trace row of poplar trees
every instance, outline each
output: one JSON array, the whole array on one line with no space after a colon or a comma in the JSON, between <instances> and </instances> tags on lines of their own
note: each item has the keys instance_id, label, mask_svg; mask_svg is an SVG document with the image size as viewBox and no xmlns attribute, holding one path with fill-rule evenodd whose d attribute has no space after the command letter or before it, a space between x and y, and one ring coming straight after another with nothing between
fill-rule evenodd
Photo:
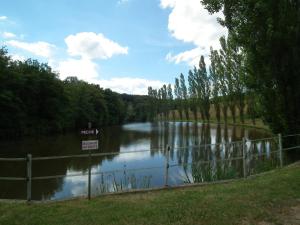
<instances>
[{"instance_id":1,"label":"row of poplar trees","mask_svg":"<svg viewBox=\"0 0 300 225\"><path fill-rule=\"evenodd\" d=\"M237 123L237 115L239 115L240 122L244 124L246 113L251 119L254 124L260 107L256 105L255 94L246 88L247 79L246 78L246 64L243 50L235 45L230 36L226 39L225 37L220 38L221 50L210 49L210 65L207 70L204 56L201 56L198 69L195 67L188 72L187 81L183 74L176 78L174 86L170 85L164 85L159 89L148 88L148 93L151 103L151 110L153 114L160 115L160 119L175 119L177 118L189 120L191 116L197 121L201 115L201 120L206 121L210 121L212 112L214 112L215 118L219 123L223 119L225 123L229 120L229 111L231 116L233 123Z\"/></svg>"}]
</instances>

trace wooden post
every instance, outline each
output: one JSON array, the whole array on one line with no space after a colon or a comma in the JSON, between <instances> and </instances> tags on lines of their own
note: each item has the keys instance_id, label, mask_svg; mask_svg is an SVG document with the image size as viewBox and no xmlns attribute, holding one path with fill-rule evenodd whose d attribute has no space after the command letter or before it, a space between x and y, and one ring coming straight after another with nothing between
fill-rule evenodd
<instances>
[{"instance_id":1,"label":"wooden post","mask_svg":"<svg viewBox=\"0 0 300 225\"><path fill-rule=\"evenodd\" d=\"M88 200L92 199L91 198L91 150L89 150L89 155L88 170ZM88 122L88 129L91 129L92 127L92 123L90 122ZM91 137L87 138L90 139L90 138Z\"/></svg>"},{"instance_id":2,"label":"wooden post","mask_svg":"<svg viewBox=\"0 0 300 225\"><path fill-rule=\"evenodd\" d=\"M88 167L89 165L88 176L88 198L90 201L91 197L91 150L89 150L89 163Z\"/></svg>"},{"instance_id":3,"label":"wooden post","mask_svg":"<svg viewBox=\"0 0 300 225\"><path fill-rule=\"evenodd\" d=\"M278 134L278 138L279 152L280 167L281 169L283 166L283 162L282 147L282 135L280 134Z\"/></svg>"},{"instance_id":4,"label":"wooden post","mask_svg":"<svg viewBox=\"0 0 300 225\"><path fill-rule=\"evenodd\" d=\"M166 153L165 160L166 158L165 163L165 187L168 187L168 183L169 169L169 163L170 151L170 147L168 144L166 147Z\"/></svg>"},{"instance_id":5,"label":"wooden post","mask_svg":"<svg viewBox=\"0 0 300 225\"><path fill-rule=\"evenodd\" d=\"M33 155L29 154L27 156L27 180L26 178L27 184L27 202L30 203L31 201L32 195L31 197L32 191L32 156Z\"/></svg>"},{"instance_id":6,"label":"wooden post","mask_svg":"<svg viewBox=\"0 0 300 225\"><path fill-rule=\"evenodd\" d=\"M246 143L246 138L244 137L242 142L243 158L243 175L245 179L247 176L246 160L247 156L246 155L246 146L247 148Z\"/></svg>"}]
</instances>

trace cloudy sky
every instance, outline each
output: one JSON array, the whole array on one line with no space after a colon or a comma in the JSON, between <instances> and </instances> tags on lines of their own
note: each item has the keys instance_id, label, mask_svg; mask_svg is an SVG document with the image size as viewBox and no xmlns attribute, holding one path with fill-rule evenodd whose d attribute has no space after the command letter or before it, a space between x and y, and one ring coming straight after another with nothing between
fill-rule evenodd
<instances>
[{"instance_id":1,"label":"cloudy sky","mask_svg":"<svg viewBox=\"0 0 300 225\"><path fill-rule=\"evenodd\" d=\"M208 55L210 46L219 48L218 39L227 32L217 23L216 18L223 15L209 15L198 0L87 0L83 1L63 0L42 1L38 0L5 0L1 2L0 15L0 46L6 46L14 59L23 60L27 58L33 58L43 62L47 62L53 69L59 73L61 79L71 76L76 76L80 79L93 83L97 83L104 88L110 88L116 92L135 94L146 94L148 86L159 87L165 83L174 83L174 78L182 72L186 74L190 67L198 64L200 55Z\"/></svg>"}]
</instances>

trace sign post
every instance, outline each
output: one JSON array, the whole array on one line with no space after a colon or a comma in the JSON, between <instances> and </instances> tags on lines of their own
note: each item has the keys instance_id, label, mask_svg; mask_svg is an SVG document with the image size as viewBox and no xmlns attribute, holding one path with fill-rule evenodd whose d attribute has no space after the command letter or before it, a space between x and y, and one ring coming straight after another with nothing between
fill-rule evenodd
<instances>
[{"instance_id":1,"label":"sign post","mask_svg":"<svg viewBox=\"0 0 300 225\"><path fill-rule=\"evenodd\" d=\"M91 151L89 150L98 150L99 141L97 140L90 140L84 141L83 139L82 144L82 149L83 151L87 150Z\"/></svg>"},{"instance_id":2,"label":"sign post","mask_svg":"<svg viewBox=\"0 0 300 225\"><path fill-rule=\"evenodd\" d=\"M88 129L82 129L80 132L81 135L87 137L85 140L82 140L81 145L81 149L84 151L89 151L89 155L88 172L88 198L90 201L91 197L91 165L92 167L91 158L91 150L98 150L99 148L99 143L98 139L92 140L91 139L92 136L97 137L98 133L99 135L99 130L97 129L92 129L92 124L90 121L88 124Z\"/></svg>"},{"instance_id":3,"label":"sign post","mask_svg":"<svg viewBox=\"0 0 300 225\"><path fill-rule=\"evenodd\" d=\"M88 179L88 198L90 201L91 197L91 164L92 166L91 161L91 150L89 150L89 164Z\"/></svg>"}]
</instances>

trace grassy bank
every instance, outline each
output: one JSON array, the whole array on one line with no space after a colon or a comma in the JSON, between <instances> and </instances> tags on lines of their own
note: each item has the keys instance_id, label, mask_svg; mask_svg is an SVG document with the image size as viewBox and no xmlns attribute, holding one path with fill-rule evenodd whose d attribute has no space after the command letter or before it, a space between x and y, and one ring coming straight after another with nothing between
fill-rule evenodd
<instances>
[{"instance_id":1,"label":"grassy bank","mask_svg":"<svg viewBox=\"0 0 300 225\"><path fill-rule=\"evenodd\" d=\"M262 129L266 131L271 133L272 132L269 127L268 125L264 124L262 120L261 119L257 119L255 124L254 125L250 119L245 119L244 123L238 120L237 120L235 124L231 118L229 118L227 122L227 125L230 126L239 126L251 128ZM180 122L198 122L209 123L206 121L192 119L186 120L188 119L182 119L176 118L175 121ZM219 124L224 125L225 123L222 119L219 123L216 119L211 119L209 122L212 124ZM174 121L171 117L169 120L170 121ZM157 121L160 121L158 118Z\"/></svg>"},{"instance_id":2,"label":"grassy bank","mask_svg":"<svg viewBox=\"0 0 300 225\"><path fill-rule=\"evenodd\" d=\"M269 132L271 132L270 128L265 124L263 122L261 119L257 119L255 124L254 125L250 119L245 119L244 123L238 120L236 120L236 124L230 117L227 122L227 125L232 126L240 126L252 128L261 129L265 130ZM210 123L214 123L215 124L219 123L216 119L212 119L211 121L210 119ZM225 124L225 122L221 120L220 123L221 124Z\"/></svg>"},{"instance_id":3,"label":"grassy bank","mask_svg":"<svg viewBox=\"0 0 300 225\"><path fill-rule=\"evenodd\" d=\"M259 177L244 180L236 181L232 183L199 187L193 187L181 189L159 191L146 193L119 195L100 197L93 199L91 202L84 199L52 203L27 205L24 203L10 203L4 202L0 203L0 224L29 224L33 225L38 224L58 224L62 225L67 224L80 224L84 225L91 224L204 224L213 224L257 224L260 222L272 222L277 224L282 219L279 212L296 204L300 205L300 163L281 170L276 170Z\"/></svg>"},{"instance_id":4,"label":"grassy bank","mask_svg":"<svg viewBox=\"0 0 300 225\"><path fill-rule=\"evenodd\" d=\"M236 118L236 120L234 121L229 111L228 110L227 125L234 126L241 126L259 129L263 129L271 133L271 130L267 124L265 124L261 118L256 118L255 120L255 124L253 124L253 122L248 115L245 115L244 119L244 123L240 120L239 113L237 113ZM183 114L183 118L181 119L178 111L175 111L175 112L174 116L172 112L169 112L168 119L169 117L169 121L188 122L202 122L207 123L207 121L203 121L200 114L198 112L198 117L197 115L198 120L195 120L195 118L191 111L190 113L189 111L189 118L188 120L184 112ZM221 114L220 122L219 120L218 122L215 111L213 107L211 107L210 114L210 123L217 124L225 124L225 120L224 119L223 114ZM164 120L164 117L162 113L155 118L157 121Z\"/></svg>"}]
</instances>

